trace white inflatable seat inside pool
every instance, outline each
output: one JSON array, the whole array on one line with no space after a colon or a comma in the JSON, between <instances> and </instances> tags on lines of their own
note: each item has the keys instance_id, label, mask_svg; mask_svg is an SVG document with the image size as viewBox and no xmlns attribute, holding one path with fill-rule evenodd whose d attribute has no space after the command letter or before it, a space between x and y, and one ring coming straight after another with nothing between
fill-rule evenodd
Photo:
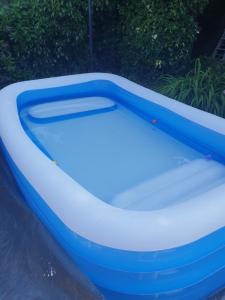
<instances>
[{"instance_id":1,"label":"white inflatable seat inside pool","mask_svg":"<svg viewBox=\"0 0 225 300\"><path fill-rule=\"evenodd\" d=\"M189 199L207 191L225 182L225 167L216 161L204 159L197 159L185 164L160 175L159 176L144 182L125 191L119 194L111 201L111 205L125 209L136 210L151 210L158 209Z\"/></svg>"},{"instance_id":2,"label":"white inflatable seat inside pool","mask_svg":"<svg viewBox=\"0 0 225 300\"><path fill-rule=\"evenodd\" d=\"M108 108L112 108L116 107L116 103L108 98L102 97L87 97L83 98L79 98L50 102L36 105L29 108L28 113L31 117L40 119L57 117L72 114L76 114L94 111L99 111L99 112Z\"/></svg>"}]
</instances>

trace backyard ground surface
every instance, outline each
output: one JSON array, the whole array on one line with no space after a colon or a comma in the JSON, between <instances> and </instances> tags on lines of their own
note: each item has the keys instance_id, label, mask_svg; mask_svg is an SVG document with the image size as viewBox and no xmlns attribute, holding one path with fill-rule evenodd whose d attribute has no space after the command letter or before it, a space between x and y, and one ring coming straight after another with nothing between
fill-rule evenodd
<instances>
[{"instance_id":1,"label":"backyard ground surface","mask_svg":"<svg viewBox=\"0 0 225 300\"><path fill-rule=\"evenodd\" d=\"M52 238L44 227L32 212L26 205L17 187L9 169L2 155L0 151L0 300L51 300L55 299L60 300L95 300L104 299L91 282L84 276L70 259Z\"/></svg>"}]
</instances>

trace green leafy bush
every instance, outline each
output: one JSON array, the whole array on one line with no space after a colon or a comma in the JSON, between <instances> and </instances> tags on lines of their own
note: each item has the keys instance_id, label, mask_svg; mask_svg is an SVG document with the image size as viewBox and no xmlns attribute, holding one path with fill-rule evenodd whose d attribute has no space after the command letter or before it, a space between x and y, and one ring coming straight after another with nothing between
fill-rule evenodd
<instances>
[{"instance_id":1,"label":"green leafy bush","mask_svg":"<svg viewBox=\"0 0 225 300\"><path fill-rule=\"evenodd\" d=\"M55 75L60 74L86 71L87 67L87 7L83 0L72 0L68 1L62 0L12 0L9 5L1 9L0 34L0 43L3 47L0 52L0 69L4 71L5 76L11 76L12 80Z\"/></svg>"},{"instance_id":2,"label":"green leafy bush","mask_svg":"<svg viewBox=\"0 0 225 300\"><path fill-rule=\"evenodd\" d=\"M188 64L193 43L198 33L197 17L203 10L209 0L195 0L191 1L183 0L142 0L138 1L132 0L117 1L101 0L93 0L93 22L95 70L112 72L120 74L140 82L144 83L164 72L179 73ZM13 0L6 1L7 5L0 7L0 85L6 84L11 81L83 72L88 71L89 54L88 49L88 1L84 0Z\"/></svg>"},{"instance_id":3,"label":"green leafy bush","mask_svg":"<svg viewBox=\"0 0 225 300\"><path fill-rule=\"evenodd\" d=\"M188 1L172 0L168 1L162 0L131 0L122 2L124 3L119 7L120 13L120 23L123 35L121 46L121 62L125 72L137 73L141 73L143 78L152 71L154 76L158 73L167 72L177 73L184 69L189 61L193 44L199 32L197 20L197 16L202 13L204 8L207 4L209 0L200 0Z\"/></svg>"},{"instance_id":4,"label":"green leafy bush","mask_svg":"<svg viewBox=\"0 0 225 300\"><path fill-rule=\"evenodd\" d=\"M190 105L206 111L220 116L225 117L225 96L223 92L225 88L225 64L212 59L199 59L199 58L195 60L194 67L185 75L176 77L169 75L161 77L162 82L161 83L156 90L170 97L178 100Z\"/></svg>"}]
</instances>

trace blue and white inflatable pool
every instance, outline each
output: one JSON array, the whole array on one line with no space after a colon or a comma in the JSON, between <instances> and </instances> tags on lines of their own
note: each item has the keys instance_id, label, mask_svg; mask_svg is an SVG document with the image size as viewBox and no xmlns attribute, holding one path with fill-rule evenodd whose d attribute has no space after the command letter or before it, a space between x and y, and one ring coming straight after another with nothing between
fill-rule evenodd
<instances>
[{"instance_id":1,"label":"blue and white inflatable pool","mask_svg":"<svg viewBox=\"0 0 225 300\"><path fill-rule=\"evenodd\" d=\"M109 74L94 73L30 81L13 84L0 91L0 132L2 148L20 188L30 206L62 246L80 267L106 295L106 299L203 299L225 285L225 123L223 119L168 98L143 87L121 77Z\"/></svg>"}]
</instances>

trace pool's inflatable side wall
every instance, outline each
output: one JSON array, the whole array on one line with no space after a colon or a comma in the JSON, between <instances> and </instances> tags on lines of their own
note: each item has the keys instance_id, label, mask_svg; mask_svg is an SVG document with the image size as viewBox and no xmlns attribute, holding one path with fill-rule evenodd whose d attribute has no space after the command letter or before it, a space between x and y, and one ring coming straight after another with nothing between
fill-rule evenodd
<instances>
[{"instance_id":1,"label":"pool's inflatable side wall","mask_svg":"<svg viewBox=\"0 0 225 300\"><path fill-rule=\"evenodd\" d=\"M217 160L224 161L225 121L223 119L201 111L142 87L122 77L110 74L93 73L36 80L18 83L9 86L0 91L1 108L0 113L0 134L3 142L10 156L23 175L44 200L52 211L62 220L70 230L87 239L101 245L113 248L134 251L153 251L167 249L182 246L197 240L223 227L225 218L225 205L223 196L225 192L225 184L188 201L159 210L141 212L121 209L112 206L99 199L87 191L54 163L51 159L26 132L26 128L23 128L19 117L19 110L28 103L67 99L74 96L78 97L100 95L114 98L118 101L122 102L150 122L152 117L158 119L156 126L162 127L162 129L196 147ZM89 222L84 222L87 218Z\"/></svg>"},{"instance_id":2,"label":"pool's inflatable side wall","mask_svg":"<svg viewBox=\"0 0 225 300\"><path fill-rule=\"evenodd\" d=\"M45 199L37 188L35 180L35 168L26 164L26 157L23 157L23 147L19 153L12 136L8 136L13 129L17 129L15 125L11 127L5 125L3 119L0 119L0 133L2 138L2 149L20 188L28 204L71 257L84 273L92 279L95 284L100 287L108 299L138 300L145 299L191 299L196 300L203 299L225 285L225 229L221 225L219 230L214 224L216 230L211 233L207 233L202 237L178 247L164 247L160 250L141 250L121 249L117 247L110 247L90 240L78 234L75 230L71 230L59 216L53 210L48 203L47 193ZM171 117L174 122L180 120L180 115L175 117L171 111L167 111L168 107L158 112L156 106L149 101L149 107L143 97L139 99L142 109L136 105L137 98L124 89L118 97L118 84L112 87L110 82L110 90L115 88L114 95L120 102L130 99L126 104L132 106L147 119L149 114L153 117L157 117L162 125L174 131L176 126L167 123ZM204 128L191 129L201 130L197 132L207 139L210 129L211 138L218 139L211 149L219 159L223 159L223 152L220 152L223 130L221 126L225 122L213 117L208 120L215 120L215 130L211 129L213 123L206 128L201 123L203 119L200 111L200 121L197 125ZM21 131L21 136L24 140L24 145L30 146L31 154L40 154L40 160L43 164L49 160ZM18 93L21 98L15 99L15 105L24 105L29 102L37 91ZM18 112L13 105L6 103L5 109L12 107L15 114L9 115L18 118ZM155 249L157 241L153 244L146 240L146 244L140 245L144 248L147 244L148 249ZM188 220L192 226L196 222L201 225L210 220ZM176 245L177 232L167 232L173 236L172 244ZM97 229L92 225L92 230L101 237L101 227ZM46 188L54 188L54 183L44 182ZM182 231L178 227L180 236L185 236L189 228ZM192 120L187 118L186 131L189 127ZM41 89L36 96L40 99L40 93L47 93ZM109 87L107 82L105 94L108 93ZM42 168L39 172L44 174L46 170ZM6 126L9 130L6 135L4 131ZM140 221L144 218L144 214L140 214ZM27 156L27 163L33 163ZM154 228L150 226L149 231L154 232ZM61 197L53 199L61 202ZM185 215L191 215L190 211L186 211ZM88 216L82 220L89 222ZM127 236L128 239L136 240L131 236ZM53 88L57 98L58 91ZM20 159L24 160L24 164L20 164ZM23 146L23 139L18 146ZM215 206L217 199L212 199ZM153 215L146 215L146 220ZM56 170L56 175L59 174L60 170ZM223 212L220 206L221 214L222 219ZM106 211L111 212L108 206ZM41 184L43 179L39 177ZM64 77L63 83L67 82ZM141 91L146 90L141 87ZM75 220L76 215L72 215ZM7 102L6 98L2 99Z\"/></svg>"},{"instance_id":3,"label":"pool's inflatable side wall","mask_svg":"<svg viewBox=\"0 0 225 300\"><path fill-rule=\"evenodd\" d=\"M81 237L68 229L52 211L23 175L18 169L10 157L2 142L1 147L18 185L24 196L28 204L52 234L58 242L67 252L74 261L80 268L102 291L108 297L105 299L130 300L153 299L157 298L161 299L186 300L195 300L203 299L225 285L225 230L222 229L198 241L182 247L162 251L146 252L136 252L119 250L98 245Z\"/></svg>"}]
</instances>

